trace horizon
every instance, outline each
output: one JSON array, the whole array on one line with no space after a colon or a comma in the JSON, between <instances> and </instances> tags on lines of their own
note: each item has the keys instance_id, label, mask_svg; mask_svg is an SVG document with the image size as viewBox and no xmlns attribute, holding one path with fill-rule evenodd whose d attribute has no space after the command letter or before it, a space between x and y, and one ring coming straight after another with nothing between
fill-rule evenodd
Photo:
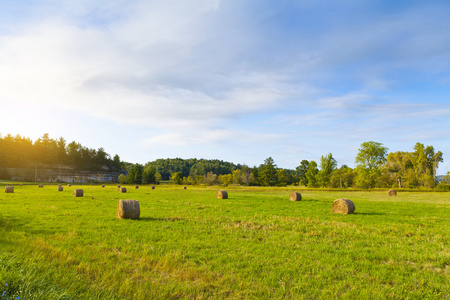
<instances>
[{"instance_id":1,"label":"horizon","mask_svg":"<svg viewBox=\"0 0 450 300\"><path fill-rule=\"evenodd\" d=\"M450 38L448 34L450 3L446 1L424 3L419 1L315 2L311 1L274 3L270 1L215 1L197 0L187 3L180 1L65 1L59 2L5 0L0 14L0 104L4 108L0 122L0 133L30 137L33 141L47 133L54 139L61 137L94 149L102 147L113 157L117 153L123 161L142 164L162 158L214 159L257 167L271 156L279 168L294 169L304 160L319 162L321 156L331 153L340 167L344 164L354 168L358 148L365 141L381 142L391 152L402 151L411 152L417 142L432 146L445 157L435 174L444 175L450 171L450 162L446 158L450 150L450 141L447 136L450 128Z\"/></svg>"},{"instance_id":2,"label":"horizon","mask_svg":"<svg viewBox=\"0 0 450 300\"><path fill-rule=\"evenodd\" d=\"M169 157L165 158L156 158L155 160L149 161L142 163L135 163L127 161L121 160L122 163L130 164L134 165L135 164L140 164L144 166L148 163L156 162L158 160L171 160L180 159L186 161L194 159L198 161L205 160L213 161L215 160L233 164L237 166L243 166L245 165L250 168L258 167L264 164L265 160L272 157L267 157L264 161L259 164L253 165L242 164L238 162L230 161L225 160L217 158L209 158L211 159L192 157L188 158L174 157ZM279 167L274 160L275 166L279 169L283 169L291 171L295 171L297 166L293 168L285 168ZM107 151L102 147L111 160L113 159L115 155L113 155ZM446 176L449 173L443 174L438 174L436 173L434 178ZM63 137L53 137L49 136L49 138L56 141L60 138L65 138ZM81 146L87 148L95 150L99 149L92 148L86 145L81 144ZM76 141L66 141L66 148L69 143L74 142L79 143ZM315 161L318 165L320 162L320 160L316 161L317 160L311 160L308 162ZM31 139L34 145L37 139ZM336 168L338 169L343 166L338 164ZM25 136L21 136L22 138L26 139L30 138ZM355 166L351 166L345 165L346 166L355 169ZM0 139L4 137L0 132ZM388 150L387 155L390 153ZM411 152L409 151L402 151L405 152ZM11 135L10 133L6 135Z\"/></svg>"}]
</instances>

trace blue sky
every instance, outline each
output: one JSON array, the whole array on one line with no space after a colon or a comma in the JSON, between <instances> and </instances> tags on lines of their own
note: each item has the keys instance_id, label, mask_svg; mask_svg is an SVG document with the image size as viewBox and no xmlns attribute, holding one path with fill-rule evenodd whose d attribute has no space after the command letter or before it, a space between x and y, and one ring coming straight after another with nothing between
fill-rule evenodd
<instances>
[{"instance_id":1,"label":"blue sky","mask_svg":"<svg viewBox=\"0 0 450 300\"><path fill-rule=\"evenodd\" d=\"M220 159L252 166L261 164L270 155L281 168L295 168L303 159L319 161L321 156L331 153L338 163L352 166L359 147L365 141L381 142L392 151L411 151L416 142L431 145L445 154L438 173L443 174L450 170L450 24L450 1L268 1L260 0L122 1L118 0L40 1L2 0L0 7L0 134L20 134L35 139L47 132L52 138L65 137L69 142L75 140L91 148L104 147L110 155L118 154L125 161L143 163L157 159L171 157Z\"/></svg>"}]
</instances>

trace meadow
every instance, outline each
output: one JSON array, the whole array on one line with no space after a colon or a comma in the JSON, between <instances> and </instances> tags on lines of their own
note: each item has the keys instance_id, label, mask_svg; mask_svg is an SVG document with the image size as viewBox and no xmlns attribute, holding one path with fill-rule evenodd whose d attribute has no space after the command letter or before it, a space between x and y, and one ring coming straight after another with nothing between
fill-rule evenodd
<instances>
[{"instance_id":1,"label":"meadow","mask_svg":"<svg viewBox=\"0 0 450 300\"><path fill-rule=\"evenodd\" d=\"M153 190L148 185L136 189L128 184L126 194L119 193L116 185L65 186L62 192L57 192L57 186L46 184L43 188L26 184L22 186L16 185L13 193L0 192L0 298L39 299L321 299L450 299L450 193L400 191L396 197L388 196L388 191L302 190L294 187L280 188L243 187L202 187L162 185ZM119 199L136 199L140 202L141 216L140 220L123 220L115 218ZM350 198L356 205L355 213L350 215L331 214L331 204L337 198ZM302 201L288 201L291 190L302 193ZM216 199L218 189L228 190L229 199ZM75 188L84 189L84 197L73 198L72 193Z\"/></svg>"}]
</instances>

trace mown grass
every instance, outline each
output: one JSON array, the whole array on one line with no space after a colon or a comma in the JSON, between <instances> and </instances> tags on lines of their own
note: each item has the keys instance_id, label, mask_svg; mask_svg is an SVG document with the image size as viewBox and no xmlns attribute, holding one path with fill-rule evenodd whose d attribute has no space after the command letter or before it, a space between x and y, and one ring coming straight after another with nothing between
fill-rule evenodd
<instances>
[{"instance_id":1,"label":"mown grass","mask_svg":"<svg viewBox=\"0 0 450 300\"><path fill-rule=\"evenodd\" d=\"M36 185L16 186L13 194L0 193L0 285L9 284L9 294L28 299L166 299L170 298L227 299L293 298L298 299L450 299L450 194L429 192L399 192L398 197L389 197L386 191L300 191L304 200L293 203L287 199L292 188L256 188L228 187L229 199L219 200L214 197L218 187L203 187L157 186L155 190L142 185L139 190L127 185L128 194L119 193L116 186L65 186L63 192L57 192L56 186L45 185L41 190ZM115 217L118 199L139 199L141 210L141 220L120 220ZM337 215L330 213L333 200L342 197L351 199L357 208L354 215ZM83 188L85 197L72 198L74 188Z\"/></svg>"}]
</instances>

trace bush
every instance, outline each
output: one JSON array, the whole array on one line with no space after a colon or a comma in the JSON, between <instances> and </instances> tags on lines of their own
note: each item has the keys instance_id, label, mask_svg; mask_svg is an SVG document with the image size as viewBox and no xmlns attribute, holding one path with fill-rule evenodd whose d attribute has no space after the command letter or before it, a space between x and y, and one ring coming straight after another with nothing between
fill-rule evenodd
<instances>
[{"instance_id":1,"label":"bush","mask_svg":"<svg viewBox=\"0 0 450 300\"><path fill-rule=\"evenodd\" d=\"M128 177L126 175L122 174L121 173L118 177L119 183L124 184L128 183Z\"/></svg>"},{"instance_id":2,"label":"bush","mask_svg":"<svg viewBox=\"0 0 450 300\"><path fill-rule=\"evenodd\" d=\"M450 183L447 183L443 182L439 184L436 188L436 190L441 191L450 191Z\"/></svg>"}]
</instances>

